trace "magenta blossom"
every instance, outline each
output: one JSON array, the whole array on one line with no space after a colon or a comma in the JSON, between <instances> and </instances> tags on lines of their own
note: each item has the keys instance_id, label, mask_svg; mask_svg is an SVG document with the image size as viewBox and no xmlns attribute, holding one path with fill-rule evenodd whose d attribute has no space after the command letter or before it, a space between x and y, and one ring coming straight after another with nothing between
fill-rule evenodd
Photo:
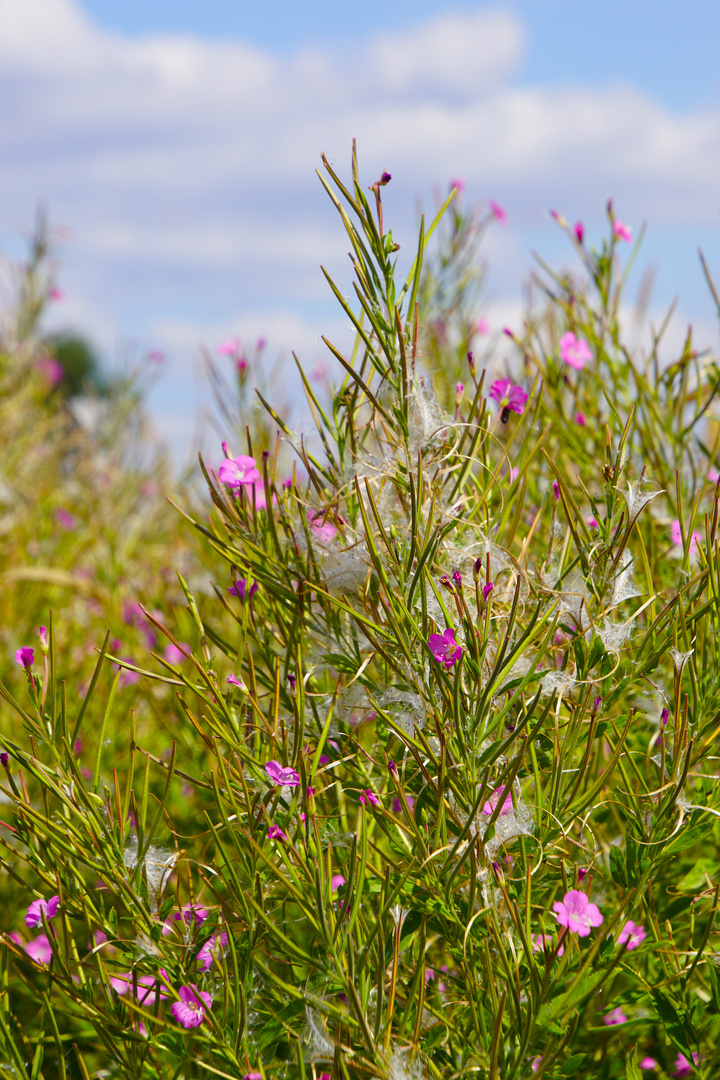
<instances>
[{"instance_id":1,"label":"magenta blossom","mask_svg":"<svg viewBox=\"0 0 720 1080\"><path fill-rule=\"evenodd\" d=\"M360 803L366 806L373 806L380 805L380 800L371 789L365 789L360 796Z\"/></svg>"},{"instance_id":2,"label":"magenta blossom","mask_svg":"<svg viewBox=\"0 0 720 1080\"><path fill-rule=\"evenodd\" d=\"M492 216L500 223L504 225L508 223L508 212L494 200L490 199L488 202L488 207Z\"/></svg>"},{"instance_id":3,"label":"magenta blossom","mask_svg":"<svg viewBox=\"0 0 720 1080\"><path fill-rule=\"evenodd\" d=\"M285 787L297 787L300 783L300 774L290 767L283 767L277 760L272 760L265 764L265 770L269 777L275 784Z\"/></svg>"},{"instance_id":4,"label":"magenta blossom","mask_svg":"<svg viewBox=\"0 0 720 1080\"><path fill-rule=\"evenodd\" d=\"M645 929L640 925L636 924L629 919L624 925L618 937L618 944L621 945L628 941L627 947L629 952L639 946L647 935Z\"/></svg>"},{"instance_id":5,"label":"magenta blossom","mask_svg":"<svg viewBox=\"0 0 720 1080\"><path fill-rule=\"evenodd\" d=\"M511 411L521 415L524 411L528 396L527 392L519 386L513 384L510 379L503 379L493 383L489 391L489 396L498 403L501 409Z\"/></svg>"},{"instance_id":6,"label":"magenta blossom","mask_svg":"<svg viewBox=\"0 0 720 1080\"><path fill-rule=\"evenodd\" d=\"M228 588L228 592L237 597L244 602L247 597L252 597L258 590L258 583L254 580L248 590L247 583L247 579L238 579L234 584Z\"/></svg>"},{"instance_id":7,"label":"magenta blossom","mask_svg":"<svg viewBox=\"0 0 720 1080\"><path fill-rule=\"evenodd\" d=\"M163 654L164 659L170 664L177 665L181 663L191 655L191 649L189 645L185 643L181 643L177 645L171 642L165 648Z\"/></svg>"},{"instance_id":8,"label":"magenta blossom","mask_svg":"<svg viewBox=\"0 0 720 1080\"><path fill-rule=\"evenodd\" d=\"M332 522L328 520L324 511L309 512L307 516L308 523L313 530L318 539L322 542L327 543L333 539L337 532L337 528Z\"/></svg>"},{"instance_id":9,"label":"magenta blossom","mask_svg":"<svg viewBox=\"0 0 720 1080\"><path fill-rule=\"evenodd\" d=\"M567 927L571 933L577 933L581 938L589 935L592 927L600 926L604 920L597 906L591 903L586 895L578 890L571 889L565 895L562 901L557 901L552 905L559 924Z\"/></svg>"},{"instance_id":10,"label":"magenta blossom","mask_svg":"<svg viewBox=\"0 0 720 1080\"><path fill-rule=\"evenodd\" d=\"M503 816L513 812L512 796L508 786L501 786L492 793L490 797L484 804L481 812L488 816L493 814L499 802L502 800L502 805L499 814Z\"/></svg>"},{"instance_id":11,"label":"magenta blossom","mask_svg":"<svg viewBox=\"0 0 720 1080\"><path fill-rule=\"evenodd\" d=\"M227 678L228 684L235 686L239 688L244 691L247 691L247 688L243 681L233 674L229 674Z\"/></svg>"},{"instance_id":12,"label":"magenta blossom","mask_svg":"<svg viewBox=\"0 0 720 1080\"><path fill-rule=\"evenodd\" d=\"M29 671L34 661L34 651L32 647L26 646L15 651L15 661Z\"/></svg>"},{"instance_id":13,"label":"magenta blossom","mask_svg":"<svg viewBox=\"0 0 720 1080\"><path fill-rule=\"evenodd\" d=\"M451 628L447 628L443 635L437 634L430 635L428 642L429 647L433 655L437 662L443 664L448 669L452 668L456 662L461 659L463 652L462 646L458 645L455 639L455 631Z\"/></svg>"},{"instance_id":14,"label":"magenta blossom","mask_svg":"<svg viewBox=\"0 0 720 1080\"><path fill-rule=\"evenodd\" d=\"M586 426L586 418L584 412L577 412L575 418L575 422L581 426Z\"/></svg>"},{"instance_id":15,"label":"magenta blossom","mask_svg":"<svg viewBox=\"0 0 720 1080\"><path fill-rule=\"evenodd\" d=\"M24 950L31 959L37 963L46 965L49 964L52 956L52 945L46 934L40 934L23 946Z\"/></svg>"},{"instance_id":16,"label":"magenta blossom","mask_svg":"<svg viewBox=\"0 0 720 1080\"><path fill-rule=\"evenodd\" d=\"M483 587L482 592L484 601L487 602L490 595L494 588L494 584L491 582L487 582Z\"/></svg>"},{"instance_id":17,"label":"magenta blossom","mask_svg":"<svg viewBox=\"0 0 720 1080\"><path fill-rule=\"evenodd\" d=\"M603 1023L609 1026L626 1023L628 1019L621 1007L617 1007L603 1017Z\"/></svg>"},{"instance_id":18,"label":"magenta blossom","mask_svg":"<svg viewBox=\"0 0 720 1080\"><path fill-rule=\"evenodd\" d=\"M579 220L574 227L574 232L578 242L582 244L584 239L585 231L583 223Z\"/></svg>"},{"instance_id":19,"label":"magenta blossom","mask_svg":"<svg viewBox=\"0 0 720 1080\"><path fill-rule=\"evenodd\" d=\"M632 239L632 234L631 227L626 225L617 219L613 224L613 231L616 238L630 243Z\"/></svg>"},{"instance_id":20,"label":"magenta blossom","mask_svg":"<svg viewBox=\"0 0 720 1080\"><path fill-rule=\"evenodd\" d=\"M67 530L75 529L76 521L72 514L63 508L59 508L54 511L54 516L57 523Z\"/></svg>"},{"instance_id":21,"label":"magenta blossom","mask_svg":"<svg viewBox=\"0 0 720 1080\"><path fill-rule=\"evenodd\" d=\"M671 522L671 541L674 546L682 546L682 532L679 519L673 519ZM697 545L703 538L701 533L694 530L692 534L689 538L689 555L691 559L697 555Z\"/></svg>"},{"instance_id":22,"label":"magenta blossom","mask_svg":"<svg viewBox=\"0 0 720 1080\"><path fill-rule=\"evenodd\" d=\"M56 915L59 905L59 895L54 895L47 901L41 898L32 902L28 907L25 919L26 925L30 928L36 927L42 923L43 912L48 920Z\"/></svg>"},{"instance_id":23,"label":"magenta blossom","mask_svg":"<svg viewBox=\"0 0 720 1080\"><path fill-rule=\"evenodd\" d=\"M182 923L185 928L191 925L200 926L205 922L209 914L209 912L207 908L189 903L182 907L180 911L175 912L168 916L164 923L162 932L163 936L167 936L172 932L174 923Z\"/></svg>"},{"instance_id":24,"label":"magenta blossom","mask_svg":"<svg viewBox=\"0 0 720 1080\"><path fill-rule=\"evenodd\" d=\"M477 320L475 329L477 333L481 335L485 335L489 333L490 328L488 320L484 317L481 317Z\"/></svg>"},{"instance_id":25,"label":"magenta blossom","mask_svg":"<svg viewBox=\"0 0 720 1080\"><path fill-rule=\"evenodd\" d=\"M216 347L217 353L221 355L234 356L240 352L241 348L241 342L236 338L231 338Z\"/></svg>"},{"instance_id":26,"label":"magenta blossom","mask_svg":"<svg viewBox=\"0 0 720 1080\"><path fill-rule=\"evenodd\" d=\"M592 359L592 354L589 346L587 342L584 338L578 338L572 331L568 331L560 338L559 345L560 358L567 364L577 370L581 370L585 364Z\"/></svg>"},{"instance_id":27,"label":"magenta blossom","mask_svg":"<svg viewBox=\"0 0 720 1080\"><path fill-rule=\"evenodd\" d=\"M244 1075L243 1080L263 1080L262 1073L258 1072L249 1072Z\"/></svg>"},{"instance_id":28,"label":"magenta blossom","mask_svg":"<svg viewBox=\"0 0 720 1080\"><path fill-rule=\"evenodd\" d=\"M156 976L148 974L137 976L134 980L132 973L122 975L110 977L111 985L118 995L122 996L129 993L135 996L138 1004L148 1008L154 1004L158 996L162 999L169 995L161 989L158 995L158 988L159 980ZM161 969L163 976L167 974Z\"/></svg>"},{"instance_id":29,"label":"magenta blossom","mask_svg":"<svg viewBox=\"0 0 720 1080\"><path fill-rule=\"evenodd\" d=\"M279 826L273 825L269 825L268 834L268 838L271 839L283 840L286 839L286 835Z\"/></svg>"},{"instance_id":30,"label":"magenta blossom","mask_svg":"<svg viewBox=\"0 0 720 1080\"><path fill-rule=\"evenodd\" d=\"M693 1066L682 1053L678 1053L675 1063L675 1071L672 1076L679 1077L683 1077L690 1076L693 1071ZM693 1063L697 1064L699 1060L698 1053L693 1051L692 1055Z\"/></svg>"},{"instance_id":31,"label":"magenta blossom","mask_svg":"<svg viewBox=\"0 0 720 1080\"><path fill-rule=\"evenodd\" d=\"M344 874L339 873L331 876L331 892L335 892L342 886L346 884L346 880Z\"/></svg>"},{"instance_id":32,"label":"magenta blossom","mask_svg":"<svg viewBox=\"0 0 720 1080\"><path fill-rule=\"evenodd\" d=\"M239 489L242 485L255 484L261 477L254 458L246 455L239 455L234 458L226 458L221 464L218 470L218 479L232 488Z\"/></svg>"},{"instance_id":33,"label":"magenta blossom","mask_svg":"<svg viewBox=\"0 0 720 1080\"><path fill-rule=\"evenodd\" d=\"M174 1019L187 1029L199 1027L203 1021L206 1009L211 1008L212 1002L210 994L199 990L195 984L180 987L178 992L180 1000L174 1003L171 1008L171 1013Z\"/></svg>"},{"instance_id":34,"label":"magenta blossom","mask_svg":"<svg viewBox=\"0 0 720 1080\"><path fill-rule=\"evenodd\" d=\"M204 973L212 967L215 960L223 955L227 946L227 933L224 931L217 935L217 933L206 942L198 951L197 958L200 968Z\"/></svg>"},{"instance_id":35,"label":"magenta blossom","mask_svg":"<svg viewBox=\"0 0 720 1080\"><path fill-rule=\"evenodd\" d=\"M655 1059L650 1056L645 1056L639 1063L640 1068L644 1070L650 1071L654 1071L658 1067L658 1063Z\"/></svg>"}]
</instances>

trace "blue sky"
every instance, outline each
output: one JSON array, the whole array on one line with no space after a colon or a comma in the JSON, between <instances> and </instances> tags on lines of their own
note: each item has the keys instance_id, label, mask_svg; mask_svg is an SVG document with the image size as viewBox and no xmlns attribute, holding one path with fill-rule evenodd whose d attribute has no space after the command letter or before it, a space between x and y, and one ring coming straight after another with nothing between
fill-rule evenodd
<instances>
[{"instance_id":1,"label":"blue sky","mask_svg":"<svg viewBox=\"0 0 720 1080\"><path fill-rule=\"evenodd\" d=\"M683 336L682 319L691 319L704 342L717 345L714 313L698 267L696 248L702 246L720 278L720 79L715 53L720 34L720 6L701 0L691 4L606 1L602 5L553 0L448 6L427 0L343 4L173 0L0 0L0 87L6 107L0 115L0 245L18 253L19 237L42 200L55 220L73 229L58 274L67 299L56 306L50 323L86 331L109 363L131 350L163 349L168 361L152 403L161 432L179 447L206 392L197 370L200 345L212 348L231 335L249 341L265 335L274 355L295 348L310 366L322 358L321 334L342 335L343 327L318 267L323 263L349 288L342 230L313 173L323 150L346 171L352 137L358 137L361 171L368 184L385 168L394 175L384 200L394 233L408 252L415 234L418 202L427 209L454 176L467 180L467 199L495 198L509 209L510 225L488 236L488 316L495 327L517 319L534 249L553 264L567 264L565 243L547 214L552 207L585 222L591 240L599 237L607 197L613 196L620 219L649 226L635 283L647 265L657 268L653 313L680 295L675 337Z\"/></svg>"}]
</instances>

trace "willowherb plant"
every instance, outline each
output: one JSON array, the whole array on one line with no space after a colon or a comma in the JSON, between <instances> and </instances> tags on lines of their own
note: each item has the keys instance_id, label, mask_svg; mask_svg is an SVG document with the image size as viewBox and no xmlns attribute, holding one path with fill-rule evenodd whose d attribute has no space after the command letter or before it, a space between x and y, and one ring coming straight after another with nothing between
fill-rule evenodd
<instances>
[{"instance_id":1,"label":"willowherb plant","mask_svg":"<svg viewBox=\"0 0 720 1080\"><path fill-rule=\"evenodd\" d=\"M364 193L354 152L349 186L325 162L321 177L351 240L356 306L330 285L357 332L352 356L327 343L343 374L325 398L303 380L323 451L313 454L263 394L268 428L226 447L218 472L205 471L214 508L207 522L192 519L219 559L214 598L197 596L182 582L194 636L186 662L129 667L165 693L160 708L176 722L172 745L148 750L128 726L129 761L118 767L103 746L114 698L108 698L91 773L84 774L74 755L106 663L104 647L83 702L73 706L61 686L52 633L43 672L19 649L27 683L25 703L4 690L25 728L4 738L4 878L34 935L5 934L0 1034L9 1068L20 1076L417 1078L717 1075L718 1057L716 747L719 728L717 487L712 481L720 439L712 408L720 374L715 361L686 346L676 363L660 365L658 333L647 355L624 346L618 317L624 281L618 249L631 235L609 210L610 236L598 250L586 246L583 228L568 229L585 271L571 282L544 271L548 306L508 338L507 375L492 381L472 363L452 413L434 394L432 368L458 362L437 341L424 353L422 259L434 227L421 226L417 253L404 278L381 210L384 175ZM183 642L147 607L147 621L179 651ZM290 450L295 458L290 480L280 479Z\"/></svg>"}]
</instances>

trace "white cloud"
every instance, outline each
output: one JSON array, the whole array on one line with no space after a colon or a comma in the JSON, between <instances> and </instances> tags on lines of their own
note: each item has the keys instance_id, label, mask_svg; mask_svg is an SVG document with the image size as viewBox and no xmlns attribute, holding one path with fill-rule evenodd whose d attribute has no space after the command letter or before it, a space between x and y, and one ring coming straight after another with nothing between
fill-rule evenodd
<instances>
[{"instance_id":1,"label":"white cloud","mask_svg":"<svg viewBox=\"0 0 720 1080\"><path fill-rule=\"evenodd\" d=\"M210 327L226 335L251 325L285 348L315 338L334 310L318 264L328 264L346 292L351 288L346 239L313 174L324 149L347 178L351 137L357 136L364 184L387 168L394 178L384 197L395 232L408 247L415 229L415 196L460 175L473 196L490 195L512 202L512 229L495 232L492 258L518 283L527 266L533 228L548 206L580 205L583 215L599 211L610 193L631 221L648 215L654 225L716 224L720 165L720 111L675 115L632 87L530 86L518 83L524 46L524 28L513 16L497 11L450 13L399 32L348 44L335 55L307 49L283 58L241 42L213 42L185 37L126 38L95 27L74 0L0 0L0 140L4 166L0 174L0 229L4 235L31 218L38 199L76 231L64 275L68 314L83 321L106 346L126 334L148 339L187 332L187 354Z\"/></svg>"}]
</instances>

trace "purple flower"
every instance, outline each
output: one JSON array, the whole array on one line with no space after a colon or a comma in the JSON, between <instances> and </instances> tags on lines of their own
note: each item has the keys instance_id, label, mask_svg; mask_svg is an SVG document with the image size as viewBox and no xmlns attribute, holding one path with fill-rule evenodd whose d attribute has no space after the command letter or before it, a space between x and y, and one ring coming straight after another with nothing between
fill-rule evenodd
<instances>
[{"instance_id":1,"label":"purple flower","mask_svg":"<svg viewBox=\"0 0 720 1080\"><path fill-rule=\"evenodd\" d=\"M603 1023L609 1026L626 1023L628 1019L621 1007L617 1007L603 1017Z\"/></svg>"},{"instance_id":2,"label":"purple flower","mask_svg":"<svg viewBox=\"0 0 720 1080\"><path fill-rule=\"evenodd\" d=\"M640 925L636 924L629 919L624 925L618 937L618 944L621 945L628 941L627 949L630 951L640 945L647 935L645 929Z\"/></svg>"},{"instance_id":3,"label":"purple flower","mask_svg":"<svg viewBox=\"0 0 720 1080\"><path fill-rule=\"evenodd\" d=\"M560 499L560 488L557 480L554 480L552 485L553 491L556 501Z\"/></svg>"},{"instance_id":4,"label":"purple flower","mask_svg":"<svg viewBox=\"0 0 720 1080\"><path fill-rule=\"evenodd\" d=\"M669 719L669 710L665 706L661 712L661 724L664 728L667 724Z\"/></svg>"},{"instance_id":5,"label":"purple flower","mask_svg":"<svg viewBox=\"0 0 720 1080\"><path fill-rule=\"evenodd\" d=\"M230 338L215 348L219 355L234 356L240 352L241 348L241 342L236 338Z\"/></svg>"},{"instance_id":6,"label":"purple flower","mask_svg":"<svg viewBox=\"0 0 720 1080\"><path fill-rule=\"evenodd\" d=\"M448 669L452 668L457 661L462 657L463 650L462 646L458 645L455 639L455 631L451 628L447 628L442 635L438 634L434 634L429 637L428 644L431 651L437 662L443 664Z\"/></svg>"},{"instance_id":7,"label":"purple flower","mask_svg":"<svg viewBox=\"0 0 720 1080\"><path fill-rule=\"evenodd\" d=\"M583 223L579 221L574 225L574 232L579 243L583 243L584 236L585 232Z\"/></svg>"},{"instance_id":8,"label":"purple flower","mask_svg":"<svg viewBox=\"0 0 720 1080\"><path fill-rule=\"evenodd\" d=\"M41 898L32 902L29 906L25 918L25 923L30 928L36 927L42 923L42 914L44 913L47 920L54 917L58 910L59 904L59 895L54 895L47 901Z\"/></svg>"},{"instance_id":9,"label":"purple flower","mask_svg":"<svg viewBox=\"0 0 720 1080\"><path fill-rule=\"evenodd\" d=\"M49 646L48 635L47 628L43 626L38 628L38 634L42 651L46 652Z\"/></svg>"},{"instance_id":10,"label":"purple flower","mask_svg":"<svg viewBox=\"0 0 720 1080\"><path fill-rule=\"evenodd\" d=\"M235 686L243 690L243 691L247 691L247 687L245 685L243 681L233 674L229 674L227 678L227 683L231 685Z\"/></svg>"},{"instance_id":11,"label":"purple flower","mask_svg":"<svg viewBox=\"0 0 720 1080\"><path fill-rule=\"evenodd\" d=\"M60 526L66 530L72 530L76 526L75 517L63 508L57 508L54 513L55 519Z\"/></svg>"},{"instance_id":12,"label":"purple flower","mask_svg":"<svg viewBox=\"0 0 720 1080\"><path fill-rule=\"evenodd\" d=\"M644 1070L653 1071L659 1066L656 1060L650 1056L645 1056L639 1063L640 1068Z\"/></svg>"},{"instance_id":13,"label":"purple flower","mask_svg":"<svg viewBox=\"0 0 720 1080\"><path fill-rule=\"evenodd\" d=\"M682 532L679 519L673 519L671 522L671 541L674 546L682 546ZM703 538L701 533L694 530L692 534L689 538L689 555L692 559L697 553L697 548L698 542L701 542Z\"/></svg>"},{"instance_id":14,"label":"purple flower","mask_svg":"<svg viewBox=\"0 0 720 1080\"><path fill-rule=\"evenodd\" d=\"M510 379L495 381L490 388L489 395L502 409L514 412L521 415L524 411L528 396L525 390L512 383Z\"/></svg>"},{"instance_id":15,"label":"purple flower","mask_svg":"<svg viewBox=\"0 0 720 1080\"><path fill-rule=\"evenodd\" d=\"M226 458L221 464L218 470L218 479L232 488L238 489L244 484L255 484L260 477L260 473L256 466L255 458L245 455L240 455L234 458Z\"/></svg>"},{"instance_id":16,"label":"purple flower","mask_svg":"<svg viewBox=\"0 0 720 1080\"><path fill-rule=\"evenodd\" d=\"M490 595L494 588L494 584L491 582L487 582L483 587L482 593L484 601L487 602Z\"/></svg>"},{"instance_id":17,"label":"purple flower","mask_svg":"<svg viewBox=\"0 0 720 1080\"><path fill-rule=\"evenodd\" d=\"M26 646L15 651L15 661L29 671L34 661L34 651L32 647Z\"/></svg>"},{"instance_id":18,"label":"purple flower","mask_svg":"<svg viewBox=\"0 0 720 1080\"><path fill-rule=\"evenodd\" d=\"M575 422L581 426L586 426L586 418L584 413L580 411L576 413Z\"/></svg>"},{"instance_id":19,"label":"purple flower","mask_svg":"<svg viewBox=\"0 0 720 1080\"><path fill-rule=\"evenodd\" d=\"M195 984L180 987L178 992L180 1000L174 1003L171 1008L171 1013L174 1019L187 1029L199 1027L204 1018L206 1008L211 1008L212 1000L210 994L199 990Z\"/></svg>"},{"instance_id":20,"label":"purple flower","mask_svg":"<svg viewBox=\"0 0 720 1080\"><path fill-rule=\"evenodd\" d=\"M252 597L258 590L258 583L253 580L248 592L247 585L247 579L238 579L233 585L228 588L228 592L237 597L244 602L246 597Z\"/></svg>"},{"instance_id":21,"label":"purple flower","mask_svg":"<svg viewBox=\"0 0 720 1080\"><path fill-rule=\"evenodd\" d=\"M290 767L283 767L277 760L272 760L265 764L265 770L271 780L277 785L287 787L297 787L300 783L300 774Z\"/></svg>"},{"instance_id":22,"label":"purple flower","mask_svg":"<svg viewBox=\"0 0 720 1080\"><path fill-rule=\"evenodd\" d=\"M52 946L46 934L40 934L23 946L24 950L31 959L40 964L49 964L52 956Z\"/></svg>"},{"instance_id":23,"label":"purple flower","mask_svg":"<svg viewBox=\"0 0 720 1080\"><path fill-rule=\"evenodd\" d=\"M170 664L176 665L182 663L185 659L191 655L191 649L189 645L185 643L181 643L177 645L171 642L165 648L163 654L165 660Z\"/></svg>"},{"instance_id":24,"label":"purple flower","mask_svg":"<svg viewBox=\"0 0 720 1080\"><path fill-rule=\"evenodd\" d=\"M249 1072L244 1075L243 1080L263 1080L262 1073L258 1072Z\"/></svg>"},{"instance_id":25,"label":"purple flower","mask_svg":"<svg viewBox=\"0 0 720 1080\"><path fill-rule=\"evenodd\" d=\"M2 752L0 755L0 762L3 766L3 767L7 768L9 763L9 756L7 752Z\"/></svg>"},{"instance_id":26,"label":"purple flower","mask_svg":"<svg viewBox=\"0 0 720 1080\"><path fill-rule=\"evenodd\" d=\"M492 815L499 802L503 799L499 815L502 816L513 812L512 796L508 786L501 786L492 793L490 797L484 804L481 812L488 816Z\"/></svg>"},{"instance_id":27,"label":"purple flower","mask_svg":"<svg viewBox=\"0 0 720 1080\"><path fill-rule=\"evenodd\" d=\"M268 838L271 839L283 840L286 839L286 835L279 826L274 825L270 825L268 832Z\"/></svg>"},{"instance_id":28,"label":"purple flower","mask_svg":"<svg viewBox=\"0 0 720 1080\"><path fill-rule=\"evenodd\" d=\"M617 219L613 224L613 231L616 238L631 243L632 237L631 227L626 225Z\"/></svg>"},{"instance_id":29,"label":"purple flower","mask_svg":"<svg viewBox=\"0 0 720 1080\"><path fill-rule=\"evenodd\" d=\"M172 931L174 922L182 923L186 927L191 924L198 926L202 925L206 920L209 913L208 909L202 906L198 906L188 903L179 911L173 913L165 920L162 932L163 936L168 936Z\"/></svg>"},{"instance_id":30,"label":"purple flower","mask_svg":"<svg viewBox=\"0 0 720 1080\"><path fill-rule=\"evenodd\" d=\"M477 320L475 329L477 333L481 335L485 335L489 332L490 328L488 320L484 317L481 317Z\"/></svg>"},{"instance_id":31,"label":"purple flower","mask_svg":"<svg viewBox=\"0 0 720 1080\"><path fill-rule=\"evenodd\" d=\"M159 995L160 999L168 997L166 992L161 989L158 996L157 985L159 981L156 975L147 974L138 976L134 979L131 973L115 976L111 976L110 981L114 990L121 996L127 993L136 994L136 999L139 1004L147 1008L151 1007ZM165 976L164 970L160 969Z\"/></svg>"},{"instance_id":32,"label":"purple flower","mask_svg":"<svg viewBox=\"0 0 720 1080\"><path fill-rule=\"evenodd\" d=\"M367 806L373 806L380 805L380 800L371 789L365 789L360 796L360 803Z\"/></svg>"},{"instance_id":33,"label":"purple flower","mask_svg":"<svg viewBox=\"0 0 720 1080\"><path fill-rule=\"evenodd\" d=\"M342 886L346 884L346 880L343 874L339 873L331 876L331 892L335 892Z\"/></svg>"},{"instance_id":34,"label":"purple flower","mask_svg":"<svg viewBox=\"0 0 720 1080\"><path fill-rule=\"evenodd\" d=\"M494 200L490 199L488 202L488 207L492 216L500 223L504 225L508 223L508 216L507 211Z\"/></svg>"},{"instance_id":35,"label":"purple flower","mask_svg":"<svg viewBox=\"0 0 720 1080\"><path fill-rule=\"evenodd\" d=\"M307 516L308 523L313 530L316 536L321 542L328 543L333 539L337 532L337 528L331 521L327 520L327 514L323 511L309 512Z\"/></svg>"},{"instance_id":36,"label":"purple flower","mask_svg":"<svg viewBox=\"0 0 720 1080\"><path fill-rule=\"evenodd\" d=\"M459 570L455 570L452 574L452 580L457 584L462 584L462 575Z\"/></svg>"},{"instance_id":37,"label":"purple flower","mask_svg":"<svg viewBox=\"0 0 720 1080\"><path fill-rule=\"evenodd\" d=\"M199 950L197 956L201 971L206 972L212 967L215 960L224 954L227 944L227 933L223 931L222 933L213 935Z\"/></svg>"},{"instance_id":38,"label":"purple flower","mask_svg":"<svg viewBox=\"0 0 720 1080\"><path fill-rule=\"evenodd\" d=\"M589 346L587 342L584 338L578 338L572 331L568 331L560 338L559 345L560 357L567 364L577 370L581 370L585 364L592 359L592 354Z\"/></svg>"},{"instance_id":39,"label":"purple flower","mask_svg":"<svg viewBox=\"0 0 720 1080\"><path fill-rule=\"evenodd\" d=\"M552 905L559 924L567 927L571 933L577 933L581 938L589 935L592 927L600 926L604 920L597 906L589 901L587 896L578 890L571 889L565 895L562 901L557 901Z\"/></svg>"},{"instance_id":40,"label":"purple flower","mask_svg":"<svg viewBox=\"0 0 720 1080\"><path fill-rule=\"evenodd\" d=\"M685 1077L690 1075L693 1071L693 1066L682 1053L678 1053L675 1063L675 1071L672 1076L679 1077ZM698 1053L693 1051L692 1055L693 1063L697 1064L699 1060Z\"/></svg>"}]
</instances>

